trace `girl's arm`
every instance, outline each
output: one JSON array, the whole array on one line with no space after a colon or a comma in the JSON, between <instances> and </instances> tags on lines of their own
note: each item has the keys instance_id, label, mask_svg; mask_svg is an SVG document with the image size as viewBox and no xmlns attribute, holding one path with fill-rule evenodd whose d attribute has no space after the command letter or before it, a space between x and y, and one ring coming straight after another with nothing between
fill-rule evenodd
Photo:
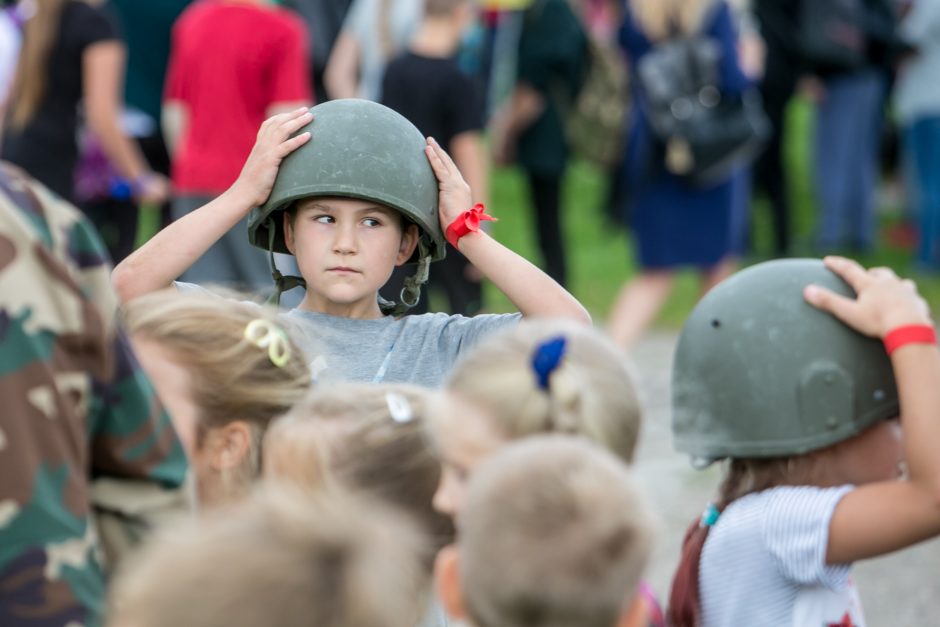
<instances>
[{"instance_id":1,"label":"girl's arm","mask_svg":"<svg viewBox=\"0 0 940 627\"><path fill-rule=\"evenodd\" d=\"M907 479L862 485L841 499L831 519L827 556L828 564L843 564L896 551L940 534L940 455L936 452L940 439L940 352L935 344L907 344L895 351L891 358L898 390L903 431L902 441L907 468ZM858 294L853 300L813 286L807 289L806 298L812 304L831 313L863 334L883 339L888 332L901 326L916 324L933 325L926 305L911 281L901 281L890 269L878 268L867 271L853 261L834 257L826 259L826 265L846 280Z\"/></svg>"},{"instance_id":2,"label":"girl's arm","mask_svg":"<svg viewBox=\"0 0 940 627\"><path fill-rule=\"evenodd\" d=\"M310 133L306 132L291 138L292 134L311 121L312 115L306 107L288 113L268 118L259 131L258 138L237 181L219 197L169 225L119 264L112 273L112 280L121 302L126 302L138 296L168 287L230 229L236 225L253 207L262 205L267 199L273 186L280 163L289 153L309 140Z\"/></svg>"},{"instance_id":3,"label":"girl's arm","mask_svg":"<svg viewBox=\"0 0 940 627\"><path fill-rule=\"evenodd\" d=\"M721 76L721 85L724 92L739 94L751 87L753 78L747 74L741 64L738 52L741 41L729 6L725 4L719 7L714 28L714 34L721 46L721 54L719 65Z\"/></svg>"},{"instance_id":4,"label":"girl's arm","mask_svg":"<svg viewBox=\"0 0 940 627\"><path fill-rule=\"evenodd\" d=\"M119 125L125 53L124 45L116 41L106 41L90 45L82 54L83 80L83 99L89 127L102 146L109 159L122 176L135 185L139 197L143 200L153 202L163 202L168 195L168 184L164 177L151 172L148 165L137 147L124 133Z\"/></svg>"},{"instance_id":5,"label":"girl's arm","mask_svg":"<svg viewBox=\"0 0 940 627\"><path fill-rule=\"evenodd\" d=\"M459 241L459 249L480 272L508 297L524 316L566 318L590 324L591 318L587 311L571 294L532 263L481 231L463 236ZM440 192L440 221L444 230L461 214L471 207L471 192L452 159L433 139L429 139L426 153L439 182Z\"/></svg>"}]
</instances>

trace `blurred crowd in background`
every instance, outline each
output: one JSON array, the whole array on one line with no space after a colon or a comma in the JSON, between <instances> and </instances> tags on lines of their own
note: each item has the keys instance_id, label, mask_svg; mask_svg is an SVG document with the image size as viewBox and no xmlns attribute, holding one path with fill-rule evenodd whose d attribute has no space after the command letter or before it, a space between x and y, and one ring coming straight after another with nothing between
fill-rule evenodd
<instances>
[{"instance_id":1,"label":"blurred crowd in background","mask_svg":"<svg viewBox=\"0 0 940 627\"><path fill-rule=\"evenodd\" d=\"M495 0L448 2L433 0L108 0L6 0L0 19L0 101L3 105L1 159L17 164L61 196L76 203L99 227L116 263L156 229L221 193L235 180L263 119L275 113L338 98L358 97L379 101L397 110L449 150L481 203L490 200L488 169L516 163L525 175L542 268L564 285L569 275L562 215L564 173L571 161L584 158L599 168L607 185L605 211L631 232L639 272L622 290L610 314L610 333L626 347L652 322L671 290L676 269L699 269L705 289L724 277L751 248L752 199L764 198L771 217L773 255L869 251L877 244L879 186L886 175L903 191L904 224L899 232L922 270L940 270L940 49L940 3L930 0ZM747 102L714 118L708 111L708 90L699 89L689 115L733 144L717 156L730 158L700 177L683 163L700 158L698 142L664 137L655 90L677 90L684 79L661 62L663 43L706 35L717 48L713 63L699 63L722 102ZM815 104L812 171L818 210L811 249L794 251L793 204L783 152L788 105L796 95ZM228 283L249 290L266 289L270 280L264 253L249 246L242 230L236 228L191 270L186 280ZM474 313L484 307L478 274L455 252L435 269L453 312ZM683 100L671 99L664 114L680 125ZM748 120L747 142L727 129ZM386 290L397 295L402 277L395 275Z\"/></svg>"},{"instance_id":2,"label":"blurred crowd in background","mask_svg":"<svg viewBox=\"0 0 940 627\"><path fill-rule=\"evenodd\" d=\"M768 207L773 255L865 253L879 245L879 199L887 179L901 194L910 257L927 273L940 271L940 0L5 0L0 12L0 263L8 306L1 309L0 624L98 625L107 591L104 565L139 543L167 510L200 511L207 521L172 529L119 582L108 609L112 625L663 626L667 623L650 584L641 581L654 526L628 474L641 428L640 398L624 350L652 324L674 287L676 273L692 269L705 291L733 273L755 242L753 207ZM938 440L940 358L927 305L910 281L844 259L786 261L748 269L704 300L680 341L672 380L677 445L698 467L729 459L718 500L693 521L668 609L669 624L864 624L849 566L940 534L940 461L925 443ZM521 313L475 317L417 316L379 307L422 286L390 268L445 229L409 223L427 211L452 227L481 219L467 204L495 205L494 167L515 167L526 189L538 260L552 280L494 239L475 234L462 248ZM361 250L379 251L361 269L336 264L339 288L286 313L186 288L182 281L268 293L275 257L249 244L246 221L212 240L269 196L266 227L302 225L290 251L358 254L358 230L378 232ZM282 175L306 162L281 161L320 130L306 106L343 98L323 145L338 168L396 188L430 162L425 184L436 178L440 208L341 195L329 203L270 207L277 167ZM570 292L570 219L604 219L629 231L636 269L613 302L604 336ZM812 242L795 242L790 163L784 156L792 100L811 103ZM480 272L454 248L432 267L449 310L472 316L486 308ZM424 152L401 150L410 171L368 145L401 121ZM565 191L571 164L587 164L603 183L603 208ZM165 229L114 272L85 217L99 230L116 264ZM715 615L786 616L787 620L698 619L700 605ZM256 482L293 481L252 495Z\"/></svg>"}]
</instances>

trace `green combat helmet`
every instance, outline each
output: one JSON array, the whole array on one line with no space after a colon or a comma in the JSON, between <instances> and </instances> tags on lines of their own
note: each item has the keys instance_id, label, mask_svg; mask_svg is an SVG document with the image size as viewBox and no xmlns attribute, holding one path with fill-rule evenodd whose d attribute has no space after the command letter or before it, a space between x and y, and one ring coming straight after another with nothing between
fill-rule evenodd
<instances>
[{"instance_id":1,"label":"green combat helmet","mask_svg":"<svg viewBox=\"0 0 940 627\"><path fill-rule=\"evenodd\" d=\"M429 263L445 257L445 242L438 217L438 184L425 153L426 140L414 125L398 113L378 103L357 99L340 99L312 107L313 121L297 133L311 131L312 139L286 157L280 166L271 195L263 206L252 210L247 221L250 243L271 252L291 253L285 245L282 214L295 200L313 197L345 197L374 201L397 210L417 225L421 233L415 254L409 261L418 264L416 274L405 281L400 305L382 301L382 312L400 314L417 303L421 285L427 280ZM299 277L282 277L275 267L272 253L271 262L278 297L281 291L304 283Z\"/></svg>"},{"instance_id":2,"label":"green combat helmet","mask_svg":"<svg viewBox=\"0 0 940 627\"><path fill-rule=\"evenodd\" d=\"M813 283L854 298L854 291L819 260L795 259L766 262L741 271L714 288L699 303L683 327L676 350L672 374L672 424L675 448L691 455L697 467L725 457L748 458L785 457L824 448L859 433L875 423L898 415L898 396L891 365L881 341L859 334L826 312L818 310L803 300L803 287Z\"/></svg>"}]
</instances>

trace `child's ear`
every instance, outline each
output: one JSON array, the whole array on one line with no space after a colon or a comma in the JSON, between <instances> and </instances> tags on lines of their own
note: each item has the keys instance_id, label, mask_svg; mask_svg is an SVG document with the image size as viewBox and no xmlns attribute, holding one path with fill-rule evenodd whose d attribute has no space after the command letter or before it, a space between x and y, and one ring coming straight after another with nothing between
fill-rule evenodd
<instances>
[{"instance_id":1,"label":"child's ear","mask_svg":"<svg viewBox=\"0 0 940 627\"><path fill-rule=\"evenodd\" d=\"M216 471L223 471L238 467L250 454L252 437L250 424L240 420L235 420L221 427L212 430L211 437L212 442L211 464Z\"/></svg>"},{"instance_id":2,"label":"child's ear","mask_svg":"<svg viewBox=\"0 0 940 627\"><path fill-rule=\"evenodd\" d=\"M282 216L284 237L285 243L291 254L295 254L295 247L293 233L293 220L294 214L290 211L284 211Z\"/></svg>"},{"instance_id":3,"label":"child's ear","mask_svg":"<svg viewBox=\"0 0 940 627\"><path fill-rule=\"evenodd\" d=\"M439 599L448 615L457 620L468 620L469 618L465 608L459 573L459 552L457 546L451 544L441 549L436 556L434 567L434 573L435 585Z\"/></svg>"},{"instance_id":4,"label":"child's ear","mask_svg":"<svg viewBox=\"0 0 940 627\"><path fill-rule=\"evenodd\" d=\"M410 259L416 247L420 237L420 233L416 224L408 224L403 231L400 246L399 253L396 259L396 265L402 265Z\"/></svg>"}]
</instances>

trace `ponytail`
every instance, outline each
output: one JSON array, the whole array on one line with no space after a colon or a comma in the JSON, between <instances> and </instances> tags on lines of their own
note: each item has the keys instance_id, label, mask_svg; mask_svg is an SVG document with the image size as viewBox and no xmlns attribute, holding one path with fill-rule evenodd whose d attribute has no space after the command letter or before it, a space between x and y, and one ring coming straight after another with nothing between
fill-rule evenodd
<instances>
[{"instance_id":1,"label":"ponytail","mask_svg":"<svg viewBox=\"0 0 940 627\"><path fill-rule=\"evenodd\" d=\"M582 436L613 452L626 463L631 464L640 429L641 407L626 357L605 336L590 328L559 320L522 321L516 328L492 336L461 358L451 371L444 388L457 397L469 400L486 415L494 431L505 439L512 440L540 433L560 433Z\"/></svg>"},{"instance_id":2,"label":"ponytail","mask_svg":"<svg viewBox=\"0 0 940 627\"><path fill-rule=\"evenodd\" d=\"M702 525L700 521L694 521L689 527L684 537L680 561L673 579L670 592L667 614L667 624L673 627L695 627L699 622L700 615L699 578L698 574L701 555L710 527Z\"/></svg>"}]
</instances>

